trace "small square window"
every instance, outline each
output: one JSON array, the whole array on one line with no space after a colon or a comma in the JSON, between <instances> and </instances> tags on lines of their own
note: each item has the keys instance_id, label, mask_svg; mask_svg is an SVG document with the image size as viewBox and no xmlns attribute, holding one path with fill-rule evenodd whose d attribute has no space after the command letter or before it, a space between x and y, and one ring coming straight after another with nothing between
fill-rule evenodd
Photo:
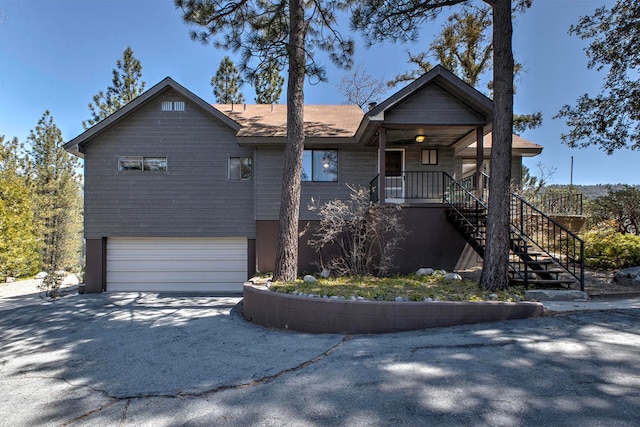
<instances>
[{"instance_id":1,"label":"small square window","mask_svg":"<svg viewBox=\"0 0 640 427\"><path fill-rule=\"evenodd\" d=\"M252 157L229 157L229 180L252 180Z\"/></svg>"},{"instance_id":2,"label":"small square window","mask_svg":"<svg viewBox=\"0 0 640 427\"><path fill-rule=\"evenodd\" d=\"M436 149L423 149L421 155L421 163L424 165L437 165L438 163L438 150Z\"/></svg>"},{"instance_id":3,"label":"small square window","mask_svg":"<svg viewBox=\"0 0 640 427\"><path fill-rule=\"evenodd\" d=\"M163 101L162 104L162 111L172 111L173 103L170 101Z\"/></svg>"},{"instance_id":4,"label":"small square window","mask_svg":"<svg viewBox=\"0 0 640 427\"><path fill-rule=\"evenodd\" d=\"M173 107L175 112L176 111L181 111L179 112L185 111L185 102L174 102Z\"/></svg>"},{"instance_id":5,"label":"small square window","mask_svg":"<svg viewBox=\"0 0 640 427\"><path fill-rule=\"evenodd\" d=\"M143 161L142 157L118 157L118 171L142 171L142 167Z\"/></svg>"}]
</instances>

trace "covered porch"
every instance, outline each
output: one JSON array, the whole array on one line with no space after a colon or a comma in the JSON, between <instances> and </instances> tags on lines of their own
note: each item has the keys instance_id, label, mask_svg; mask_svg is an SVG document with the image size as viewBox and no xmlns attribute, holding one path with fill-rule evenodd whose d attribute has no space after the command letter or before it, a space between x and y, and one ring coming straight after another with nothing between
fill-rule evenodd
<instances>
[{"instance_id":1,"label":"covered porch","mask_svg":"<svg viewBox=\"0 0 640 427\"><path fill-rule=\"evenodd\" d=\"M429 72L366 113L357 135L358 139L368 146L377 148L377 175L370 180L371 199L377 202L422 204L442 203L446 192L448 179L463 182L481 190L486 161L489 155L484 142L491 136L493 105L491 100L442 67L437 65Z\"/></svg>"}]
</instances>

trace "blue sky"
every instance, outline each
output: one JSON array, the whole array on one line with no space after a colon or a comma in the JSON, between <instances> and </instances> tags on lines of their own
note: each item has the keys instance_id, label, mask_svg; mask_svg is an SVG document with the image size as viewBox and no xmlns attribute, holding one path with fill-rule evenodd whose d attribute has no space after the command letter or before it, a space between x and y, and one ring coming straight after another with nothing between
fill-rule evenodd
<instances>
[{"instance_id":1,"label":"blue sky","mask_svg":"<svg viewBox=\"0 0 640 427\"><path fill-rule=\"evenodd\" d=\"M191 41L172 0L3 0L0 5L0 135L24 141L46 109L50 110L66 142L84 131L81 122L91 116L87 106L95 93L111 84L111 71L127 46L131 46L143 66L143 79L149 88L168 75L207 101L214 103L210 80L226 52ZM582 15L591 14L598 6L613 5L614 0L534 0L533 8L517 18L514 27L514 49L517 60L523 64L525 71L517 83L515 110L520 113L542 111L544 118L542 128L525 132L524 137L544 146L543 154L525 162L535 174L538 161L551 168L558 168L551 182L559 184L569 183L570 160L574 157L573 183L580 184L619 183L640 184L640 173L637 167L640 153L625 150L609 156L597 148L570 149L560 143L560 134L566 130L563 121L551 119L564 104L572 103L583 93L597 94L604 75L586 67L585 42L568 35L568 28ZM422 51L439 31L440 22L425 25L418 42L404 45L388 44L366 48L356 34L356 64L363 64L374 77L389 79L408 69L405 50ZM305 98L307 103L323 104L344 102L336 87L343 72L325 61L329 83L307 84ZM254 94L251 88L245 86L245 98L252 102Z\"/></svg>"}]
</instances>

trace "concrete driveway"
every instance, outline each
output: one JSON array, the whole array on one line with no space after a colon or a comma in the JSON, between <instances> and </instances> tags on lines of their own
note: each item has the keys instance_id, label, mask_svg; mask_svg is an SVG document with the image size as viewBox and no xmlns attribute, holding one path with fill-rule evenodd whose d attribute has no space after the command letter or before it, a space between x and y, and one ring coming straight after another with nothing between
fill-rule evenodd
<instances>
[{"instance_id":1,"label":"concrete driveway","mask_svg":"<svg viewBox=\"0 0 640 427\"><path fill-rule=\"evenodd\" d=\"M32 295L0 299L0 426L68 425L77 426L115 425L148 426L202 425L321 426L364 425L368 426L407 425L576 425L636 426L640 417L640 309L582 312L524 320L373 336L311 335L267 330L247 323L236 313L239 299L153 294L68 295L54 302L45 302Z\"/></svg>"}]
</instances>

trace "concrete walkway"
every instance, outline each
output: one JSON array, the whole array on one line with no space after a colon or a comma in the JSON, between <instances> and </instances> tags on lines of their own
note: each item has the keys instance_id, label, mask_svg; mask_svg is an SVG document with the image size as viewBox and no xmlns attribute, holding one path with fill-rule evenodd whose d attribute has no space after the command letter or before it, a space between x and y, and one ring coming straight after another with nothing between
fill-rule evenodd
<instances>
[{"instance_id":1,"label":"concrete walkway","mask_svg":"<svg viewBox=\"0 0 640 427\"><path fill-rule=\"evenodd\" d=\"M383 426L392 425L604 425L633 426L640 417L640 308L609 307L605 310L562 314L531 319L372 336L312 335L269 330L249 324L237 314L239 297L222 298L133 293L129 294L71 295L49 303L33 295L2 298L0 306L0 426L67 425L173 426L178 425L298 426L351 425Z\"/></svg>"}]
</instances>

